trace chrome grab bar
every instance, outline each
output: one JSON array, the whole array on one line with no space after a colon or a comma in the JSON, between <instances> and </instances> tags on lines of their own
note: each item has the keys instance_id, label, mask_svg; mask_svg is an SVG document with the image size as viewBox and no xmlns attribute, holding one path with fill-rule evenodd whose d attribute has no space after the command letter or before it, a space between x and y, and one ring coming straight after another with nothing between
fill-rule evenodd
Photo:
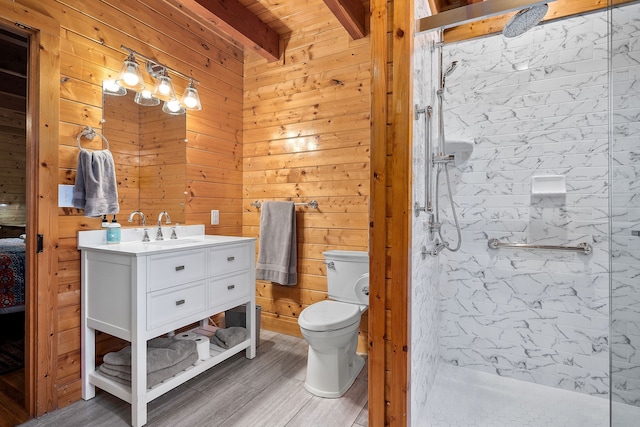
<instances>
[{"instance_id":1,"label":"chrome grab bar","mask_svg":"<svg viewBox=\"0 0 640 427\"><path fill-rule=\"evenodd\" d=\"M424 122L425 130L425 137L424 141L425 149L425 173L424 177L425 195L425 206L420 206L419 202L414 203L415 216L419 218L420 212L432 212L432 206L430 181L432 164L431 141L431 118L433 109L430 105L421 110L416 104L415 111L415 120L418 120L421 114L425 114Z\"/></svg>"},{"instance_id":2,"label":"chrome grab bar","mask_svg":"<svg viewBox=\"0 0 640 427\"><path fill-rule=\"evenodd\" d=\"M580 243L576 246L567 246L545 245L540 245L521 243L501 243L497 238L493 238L488 240L488 246L490 249L509 248L535 249L550 250L574 251L587 255L592 252L592 246L585 242Z\"/></svg>"}]
</instances>

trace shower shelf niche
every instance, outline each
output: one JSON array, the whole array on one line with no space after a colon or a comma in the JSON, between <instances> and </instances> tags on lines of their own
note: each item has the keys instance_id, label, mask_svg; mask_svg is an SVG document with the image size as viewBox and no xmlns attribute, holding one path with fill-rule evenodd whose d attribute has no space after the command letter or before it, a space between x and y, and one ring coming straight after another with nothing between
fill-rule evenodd
<instances>
[{"instance_id":1,"label":"shower shelf niche","mask_svg":"<svg viewBox=\"0 0 640 427\"><path fill-rule=\"evenodd\" d=\"M473 142L457 140L445 141L445 154L453 154L455 157L455 165L459 166L467 162L473 152L474 146Z\"/></svg>"},{"instance_id":2,"label":"shower shelf niche","mask_svg":"<svg viewBox=\"0 0 640 427\"><path fill-rule=\"evenodd\" d=\"M566 180L564 175L546 175L542 176L536 176L532 177L531 188L531 194L534 196L558 196L566 194Z\"/></svg>"}]
</instances>

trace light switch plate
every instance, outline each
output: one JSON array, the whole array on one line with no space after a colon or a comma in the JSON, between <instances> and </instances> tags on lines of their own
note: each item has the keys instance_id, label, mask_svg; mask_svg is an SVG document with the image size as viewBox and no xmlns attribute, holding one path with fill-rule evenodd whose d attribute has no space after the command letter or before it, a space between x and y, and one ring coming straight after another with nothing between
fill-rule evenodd
<instances>
[{"instance_id":1,"label":"light switch plate","mask_svg":"<svg viewBox=\"0 0 640 427\"><path fill-rule=\"evenodd\" d=\"M58 187L58 207L73 207L73 195L74 185L64 185L60 184Z\"/></svg>"},{"instance_id":2,"label":"light switch plate","mask_svg":"<svg viewBox=\"0 0 640 427\"><path fill-rule=\"evenodd\" d=\"M219 223L219 210L211 210L211 225L218 225Z\"/></svg>"}]
</instances>

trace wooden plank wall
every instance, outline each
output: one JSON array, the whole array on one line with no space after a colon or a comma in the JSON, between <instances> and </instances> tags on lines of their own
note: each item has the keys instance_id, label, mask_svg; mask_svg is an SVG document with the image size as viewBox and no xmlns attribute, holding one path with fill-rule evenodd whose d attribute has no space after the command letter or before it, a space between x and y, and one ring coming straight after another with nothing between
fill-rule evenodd
<instances>
[{"instance_id":1,"label":"wooden plank wall","mask_svg":"<svg viewBox=\"0 0 640 427\"><path fill-rule=\"evenodd\" d=\"M295 27L281 43L284 48L284 55L279 61L267 64L265 60L252 53L246 60L244 84L243 235L259 238L260 211L249 204L255 200L290 200L298 202L318 201L319 208L296 207L298 250L298 285L286 287L262 281L257 282L257 304L262 305L262 323L265 328L300 337L297 318L301 310L313 303L327 298L326 275L322 252L329 249L368 250L370 113L370 66L369 37L354 42L321 0L310 0L303 2L290 2L281 6L291 9L280 14L295 15ZM367 315L361 320L360 351L366 351Z\"/></svg>"},{"instance_id":2,"label":"wooden plank wall","mask_svg":"<svg viewBox=\"0 0 640 427\"><path fill-rule=\"evenodd\" d=\"M0 119L0 225L24 225L26 221L26 196L25 192L26 184L26 118L23 101L22 110L15 110L11 107L12 102L6 98L16 98L8 94L0 93Z\"/></svg>"},{"instance_id":3,"label":"wooden plank wall","mask_svg":"<svg viewBox=\"0 0 640 427\"><path fill-rule=\"evenodd\" d=\"M83 0L21 0L17 2L50 17L61 24L60 93L59 183L74 182L77 157L76 135L86 124L100 130L102 114L101 83L103 79L115 77L126 54L119 48L123 44L186 74L191 74L202 83L198 86L203 106L202 112L188 113L186 158L196 166L187 166L188 205L186 211L186 223L202 222L203 214L208 216L209 202L200 201L215 193L218 186L225 189L230 214L224 217L222 227L207 227L208 233L241 235L241 228L236 225L226 227L224 223L241 224L242 174L241 151L237 148L242 139L242 50L208 32L164 3L153 0L110 0L94 1L89 8ZM79 314L80 264L76 236L79 230L100 228L100 219L85 218L76 209L60 208L58 217L59 245L57 252L59 264L59 283L55 331L58 350L56 368L57 402L51 406L61 407L80 398L80 318ZM188 83L175 77L176 91L180 93ZM214 190L208 192L200 191L202 176ZM134 206L127 200L120 200L123 207ZM105 352L109 345L102 345L98 351ZM236 182L236 186L230 186L227 181ZM152 79L145 77L148 84Z\"/></svg>"}]
</instances>

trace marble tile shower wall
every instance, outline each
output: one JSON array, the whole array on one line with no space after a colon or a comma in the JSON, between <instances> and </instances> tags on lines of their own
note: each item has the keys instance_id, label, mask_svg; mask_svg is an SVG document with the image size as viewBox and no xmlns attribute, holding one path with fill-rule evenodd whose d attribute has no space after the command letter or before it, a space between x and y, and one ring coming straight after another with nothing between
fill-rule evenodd
<instances>
[{"instance_id":1,"label":"marble tile shower wall","mask_svg":"<svg viewBox=\"0 0 640 427\"><path fill-rule=\"evenodd\" d=\"M444 65L456 59L459 67L447 80L444 109L447 139L473 141L474 150L469 161L451 170L453 191L463 233L462 250L447 254L445 283L440 283L442 319L439 341L441 358L446 362L537 383L604 397L608 395L608 128L607 13L596 13L539 26L517 38L507 39L499 35L445 46ZM522 242L553 245L575 245L583 241L593 245L593 253L587 256L570 252L502 249L488 250L487 240L494 237L506 242ZM531 177L543 175L565 175L566 192L565 196L531 196ZM449 213L445 225L450 240L456 241Z\"/></svg>"},{"instance_id":2,"label":"marble tile shower wall","mask_svg":"<svg viewBox=\"0 0 640 427\"><path fill-rule=\"evenodd\" d=\"M423 259L421 255L421 246L430 244L426 224L426 216L423 212L419 217L413 216L412 231L412 258L411 321L411 417L415 420L425 420L426 401L435 379L439 358L438 332L439 328L439 293L438 288L439 260L431 257ZM432 95L431 43L435 40L436 34L420 34L414 40L414 102L422 108L429 103ZM413 200L423 206L425 202L425 183L424 178L425 164L424 143L425 133L424 116L420 116L413 126ZM416 16L421 17L428 16L429 12L426 0L416 2Z\"/></svg>"},{"instance_id":3,"label":"marble tile shower wall","mask_svg":"<svg viewBox=\"0 0 640 427\"><path fill-rule=\"evenodd\" d=\"M640 201L637 196L640 185L640 145L638 141L640 134L640 88L638 84L640 77L640 8L637 4L613 9L612 15L613 29L613 120L612 205L612 261L613 270L612 293L612 399L616 401L640 406L640 238L632 235L631 230L640 230Z\"/></svg>"}]
</instances>

